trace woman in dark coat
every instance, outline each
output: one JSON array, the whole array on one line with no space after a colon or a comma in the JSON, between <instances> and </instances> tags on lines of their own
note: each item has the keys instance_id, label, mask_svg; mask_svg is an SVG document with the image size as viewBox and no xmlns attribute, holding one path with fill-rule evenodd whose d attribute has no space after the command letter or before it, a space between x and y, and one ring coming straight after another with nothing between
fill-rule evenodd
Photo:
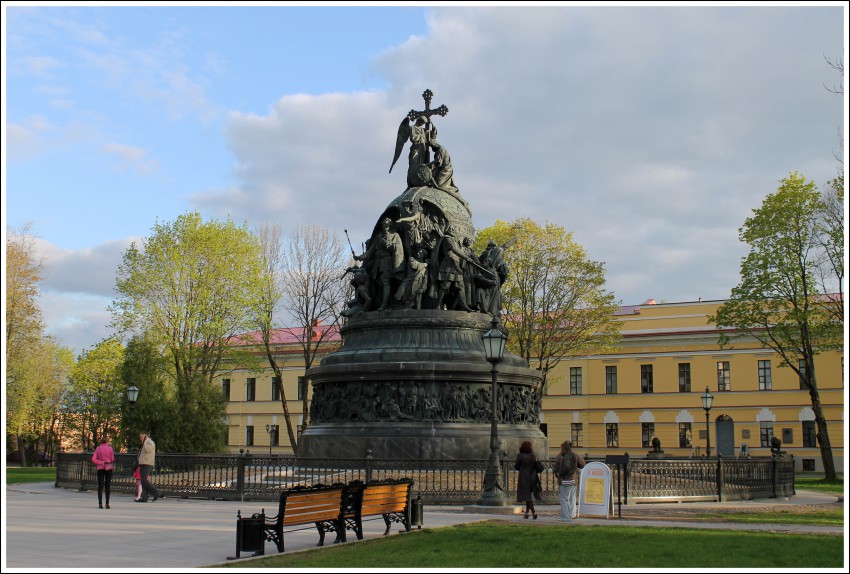
<instances>
[{"instance_id":1,"label":"woman in dark coat","mask_svg":"<svg viewBox=\"0 0 850 574\"><path fill-rule=\"evenodd\" d=\"M530 441L526 441L521 444L515 463L515 469L519 471L517 483L517 502L524 502L526 506L524 518L528 518L530 512L535 520L537 516L534 505L534 498L537 497L540 501L541 494L537 485L539 484L539 474L543 469L541 464L534 453L532 445Z\"/></svg>"}]
</instances>

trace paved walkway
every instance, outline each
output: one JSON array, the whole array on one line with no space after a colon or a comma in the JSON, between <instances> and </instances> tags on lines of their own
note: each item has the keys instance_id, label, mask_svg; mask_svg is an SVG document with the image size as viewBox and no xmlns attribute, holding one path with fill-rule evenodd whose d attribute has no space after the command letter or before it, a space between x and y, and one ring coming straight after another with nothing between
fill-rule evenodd
<instances>
[{"instance_id":1,"label":"paved walkway","mask_svg":"<svg viewBox=\"0 0 850 574\"><path fill-rule=\"evenodd\" d=\"M113 494L110 511L97 509L96 491L83 492L53 487L52 482L7 485L4 499L5 533L3 540L3 572L8 568L105 570L128 569L148 570L161 568L170 570L221 564L235 554L236 510L244 515L275 507L275 503L222 501L170 498L144 504L134 503L131 495ZM776 499L722 503L653 504L622 507L622 518L580 518L573 523L587 525L684 526L698 528L808 532L843 534L842 527L696 522L672 515L721 508L756 509L761 506L771 508L782 505L815 505L837 503L839 496L800 491L788 500ZM495 519L540 526L560 524L557 506L540 506L538 520L524 520L521 514L489 514L473 507L425 506L424 527L431 528ZM315 547L319 537L313 528L285 535L287 552ZM364 539L383 536L383 520L364 522ZM266 552L275 552L274 545L267 543ZM332 535L325 540L330 546Z\"/></svg>"}]
</instances>

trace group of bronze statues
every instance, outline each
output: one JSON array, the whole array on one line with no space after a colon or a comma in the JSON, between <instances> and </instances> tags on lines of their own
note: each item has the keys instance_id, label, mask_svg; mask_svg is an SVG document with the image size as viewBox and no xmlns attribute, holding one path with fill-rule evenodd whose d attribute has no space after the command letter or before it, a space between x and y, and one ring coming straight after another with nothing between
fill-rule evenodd
<instances>
[{"instance_id":1,"label":"group of bronze statues","mask_svg":"<svg viewBox=\"0 0 850 574\"><path fill-rule=\"evenodd\" d=\"M407 187L403 194L383 212L361 255L352 254L360 264L348 268L354 295L343 314L349 317L364 311L395 309L442 309L499 314L501 305L500 289L509 273L503 257L504 247L491 242L481 254L475 254L472 249L470 212L454 181L449 153L436 139L437 131L431 120L432 115L444 116L448 111L445 105L433 110L429 106L433 94L427 89L423 95L426 105L423 111L411 110L402 121L399 129L391 171L406 143L410 143L408 162Z\"/></svg>"},{"instance_id":2,"label":"group of bronze statues","mask_svg":"<svg viewBox=\"0 0 850 574\"><path fill-rule=\"evenodd\" d=\"M491 389L489 384L458 383L425 383L417 381L392 383L352 383L336 382L326 383L315 389L311 404L311 420L315 422L366 422L383 421L387 422L424 421L488 423L491 418ZM497 399L497 418L501 423L524 424L537 424L539 420L539 396L526 386L512 385L500 385Z\"/></svg>"},{"instance_id":3,"label":"group of bronze statues","mask_svg":"<svg viewBox=\"0 0 850 574\"><path fill-rule=\"evenodd\" d=\"M472 238L459 236L453 225L445 220L437 210L429 212L426 202L407 202L403 209L409 211L409 215L404 213L394 220L387 216L380 221L380 228L366 243L366 251L353 257L362 265L350 267L347 271L353 274L351 284L354 290L354 298L350 301L344 315L351 316L363 311L382 310L393 308L424 309L443 309L498 314L501 307L500 289L508 275L508 267L503 258L504 248L491 241L479 256L472 251Z\"/></svg>"}]
</instances>

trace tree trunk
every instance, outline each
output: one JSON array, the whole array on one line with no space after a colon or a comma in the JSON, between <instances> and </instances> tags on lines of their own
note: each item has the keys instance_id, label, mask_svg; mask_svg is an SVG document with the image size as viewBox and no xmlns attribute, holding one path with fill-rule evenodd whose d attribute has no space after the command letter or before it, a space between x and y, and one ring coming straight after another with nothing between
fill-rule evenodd
<instances>
[{"instance_id":1,"label":"tree trunk","mask_svg":"<svg viewBox=\"0 0 850 574\"><path fill-rule=\"evenodd\" d=\"M28 466L24 441L21 435L17 435L16 439L17 443L17 447L19 454L19 462L22 468Z\"/></svg>"},{"instance_id":2,"label":"tree trunk","mask_svg":"<svg viewBox=\"0 0 850 574\"><path fill-rule=\"evenodd\" d=\"M814 378L812 378L809 388L812 406L814 412L817 429L817 438L820 449L825 476L823 477L828 481L835 481L837 477L828 430L828 425L824 416L822 407Z\"/></svg>"},{"instance_id":3,"label":"tree trunk","mask_svg":"<svg viewBox=\"0 0 850 574\"><path fill-rule=\"evenodd\" d=\"M287 432L289 440L293 453L297 453L297 443L293 427L286 397L284 390L280 369L267 346L267 357L276 377L280 400L282 405L284 419L286 423Z\"/></svg>"}]
</instances>

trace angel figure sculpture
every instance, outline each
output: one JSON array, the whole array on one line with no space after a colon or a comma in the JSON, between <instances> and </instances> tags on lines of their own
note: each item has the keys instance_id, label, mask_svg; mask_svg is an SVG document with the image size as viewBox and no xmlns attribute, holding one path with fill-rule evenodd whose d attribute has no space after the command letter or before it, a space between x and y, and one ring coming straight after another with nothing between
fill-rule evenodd
<instances>
[{"instance_id":1,"label":"angel figure sculpture","mask_svg":"<svg viewBox=\"0 0 850 574\"><path fill-rule=\"evenodd\" d=\"M431 142L436 140L437 130L429 118L433 115L445 116L448 112L448 108L443 105L431 111L430 104L434 94L429 90L424 90L423 97L425 101L425 110L421 111L411 110L401 122L398 130L394 157L390 169L390 174L401 153L404 146L409 140L411 145L409 152L409 163L407 177L408 188L425 186L438 187L434 180L433 171L435 167L430 161L430 152Z\"/></svg>"},{"instance_id":2,"label":"angel figure sculpture","mask_svg":"<svg viewBox=\"0 0 850 574\"><path fill-rule=\"evenodd\" d=\"M390 172L398 159L406 142L411 142L408 156L409 162L407 177L407 188L426 186L433 186L433 178L432 167L430 163L430 150L429 145L434 128L427 117L419 116L411 126L408 116L400 124L397 137L396 150Z\"/></svg>"}]
</instances>

